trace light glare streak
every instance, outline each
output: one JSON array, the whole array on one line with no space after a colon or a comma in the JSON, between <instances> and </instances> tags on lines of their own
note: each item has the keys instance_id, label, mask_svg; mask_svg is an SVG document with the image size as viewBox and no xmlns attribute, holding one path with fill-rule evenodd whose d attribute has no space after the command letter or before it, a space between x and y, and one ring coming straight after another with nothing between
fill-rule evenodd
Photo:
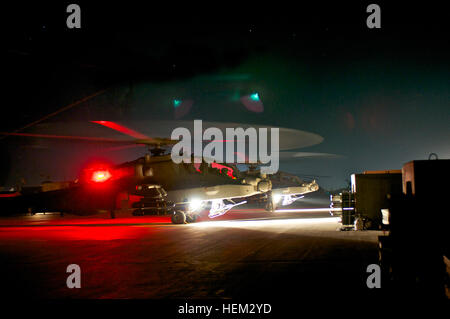
<instances>
[{"instance_id":1,"label":"light glare streak","mask_svg":"<svg viewBox=\"0 0 450 319\"><path fill-rule=\"evenodd\" d=\"M249 227L266 227L270 226L295 225L308 225L331 224L336 224L341 221L339 217L328 217L324 218L306 218L284 219L264 219L254 220L256 219L248 220L239 220L217 221L213 221L203 222L195 224L189 224L189 226L194 227L202 228L217 227L234 227L238 228Z\"/></svg>"},{"instance_id":2,"label":"light glare streak","mask_svg":"<svg viewBox=\"0 0 450 319\"><path fill-rule=\"evenodd\" d=\"M276 210L274 211L278 213L291 212L327 212L342 211L342 209L340 208L305 208L301 209L282 209Z\"/></svg>"}]
</instances>

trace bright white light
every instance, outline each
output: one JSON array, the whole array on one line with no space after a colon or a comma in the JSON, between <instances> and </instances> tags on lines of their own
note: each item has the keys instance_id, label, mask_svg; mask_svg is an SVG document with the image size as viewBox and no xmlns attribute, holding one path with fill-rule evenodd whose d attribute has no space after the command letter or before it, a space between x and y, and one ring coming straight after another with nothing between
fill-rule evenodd
<instances>
[{"instance_id":1,"label":"bright white light","mask_svg":"<svg viewBox=\"0 0 450 319\"><path fill-rule=\"evenodd\" d=\"M277 203L281 200L282 196L283 195L278 194L274 194L272 195L274 203Z\"/></svg>"},{"instance_id":2,"label":"bright white light","mask_svg":"<svg viewBox=\"0 0 450 319\"><path fill-rule=\"evenodd\" d=\"M259 227L263 228L273 226L292 225L290 226L300 225L311 226L328 224L333 225L339 223L340 218L336 217L329 217L325 218L309 218L287 219L263 219L241 220L217 221L211 221L203 222L199 223L189 224L189 226L199 228L222 227L236 228Z\"/></svg>"},{"instance_id":3,"label":"bright white light","mask_svg":"<svg viewBox=\"0 0 450 319\"><path fill-rule=\"evenodd\" d=\"M202 200L194 199L189 202L189 208L191 211L195 211L201 208L202 206L202 202L203 204Z\"/></svg>"},{"instance_id":4,"label":"bright white light","mask_svg":"<svg viewBox=\"0 0 450 319\"><path fill-rule=\"evenodd\" d=\"M329 212L338 211L342 211L342 209L340 208L306 208L304 209L282 209L276 210L274 211L278 213L291 212Z\"/></svg>"}]
</instances>

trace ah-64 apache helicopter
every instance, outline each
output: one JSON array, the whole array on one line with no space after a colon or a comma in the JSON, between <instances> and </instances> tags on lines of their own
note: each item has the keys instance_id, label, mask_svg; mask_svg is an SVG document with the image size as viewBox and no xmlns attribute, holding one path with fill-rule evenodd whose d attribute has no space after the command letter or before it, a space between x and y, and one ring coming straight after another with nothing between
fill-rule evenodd
<instances>
[{"instance_id":1,"label":"ah-64 apache helicopter","mask_svg":"<svg viewBox=\"0 0 450 319\"><path fill-rule=\"evenodd\" d=\"M150 201L155 205L155 197L160 199L156 201L158 210L170 214L173 223L178 224L195 221L204 208L209 207L209 217L213 218L224 214L232 208L245 203L245 199L252 196L262 196L267 199L267 210L273 210L276 205L288 205L305 193L316 191L318 187L317 182L306 183L299 180L294 184L273 186L272 179L279 180L280 173L272 176L263 174L254 169L241 173L235 165L203 161L199 163L174 163L166 149L177 142L164 138L151 138L137 132L117 123L106 121L93 122L130 135L135 139L129 141L90 137L62 136L43 134L11 133L2 133L7 135L78 140L82 140L126 144L134 143L148 146L150 153L135 160L117 165L95 162L84 168L80 177L75 182L47 184L40 192L29 194L20 194L7 200L18 209L26 208L31 211L54 211L81 214L93 213L102 210L108 210L114 219L116 209L123 208L129 209L131 201L135 214L143 213Z\"/></svg>"}]
</instances>

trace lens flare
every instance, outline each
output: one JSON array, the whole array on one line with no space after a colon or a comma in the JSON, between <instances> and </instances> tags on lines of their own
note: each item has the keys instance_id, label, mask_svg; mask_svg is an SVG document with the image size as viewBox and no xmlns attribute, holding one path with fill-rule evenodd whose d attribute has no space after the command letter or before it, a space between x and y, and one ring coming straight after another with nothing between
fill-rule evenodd
<instances>
[{"instance_id":1,"label":"lens flare","mask_svg":"<svg viewBox=\"0 0 450 319\"><path fill-rule=\"evenodd\" d=\"M111 178L111 173L107 170L101 170L99 171L95 171L92 176L92 181L97 182L104 182Z\"/></svg>"},{"instance_id":2,"label":"lens flare","mask_svg":"<svg viewBox=\"0 0 450 319\"><path fill-rule=\"evenodd\" d=\"M203 202L201 200L197 199L192 199L189 204L189 208L191 211L195 211L201 208L203 204Z\"/></svg>"}]
</instances>

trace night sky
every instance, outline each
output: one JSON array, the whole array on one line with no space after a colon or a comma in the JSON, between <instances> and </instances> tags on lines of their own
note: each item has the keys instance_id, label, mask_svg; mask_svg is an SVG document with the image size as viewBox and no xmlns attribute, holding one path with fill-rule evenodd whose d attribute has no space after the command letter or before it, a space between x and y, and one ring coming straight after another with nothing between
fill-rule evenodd
<instances>
[{"instance_id":1,"label":"night sky","mask_svg":"<svg viewBox=\"0 0 450 319\"><path fill-rule=\"evenodd\" d=\"M121 122L148 121L148 125L163 120L195 120L247 123L298 129L318 134L325 139L322 143L298 151L331 153L339 156L301 159L281 163L281 169L307 179L315 176L321 186L328 189L344 187L352 173L368 170L397 169L410 160L425 159L433 152L441 158L450 158L450 51L447 22L449 17L443 8L402 6L397 8L380 3L382 29L368 29L365 23L367 2L331 6L320 4L313 8L285 6L264 7L260 4L243 8L240 4L224 3L214 7L143 7L128 5L93 5L81 2L82 28L69 30L65 26L67 3L6 8L2 66L3 84L1 131L12 132L88 95L106 89L104 93L40 123L87 122L91 120L112 120ZM67 169L79 164L91 146L43 142L38 145L26 138L8 137L1 140L2 166L0 185L14 185L22 177L39 184L39 177L52 179L75 178ZM263 113L247 107L241 99L257 92L264 109ZM113 161L130 160L142 155L142 150L120 154L108 154ZM176 114L175 101L182 101L190 106L184 114ZM66 133L86 136L86 132L71 132ZM54 170L47 170L50 161Z\"/></svg>"}]
</instances>

